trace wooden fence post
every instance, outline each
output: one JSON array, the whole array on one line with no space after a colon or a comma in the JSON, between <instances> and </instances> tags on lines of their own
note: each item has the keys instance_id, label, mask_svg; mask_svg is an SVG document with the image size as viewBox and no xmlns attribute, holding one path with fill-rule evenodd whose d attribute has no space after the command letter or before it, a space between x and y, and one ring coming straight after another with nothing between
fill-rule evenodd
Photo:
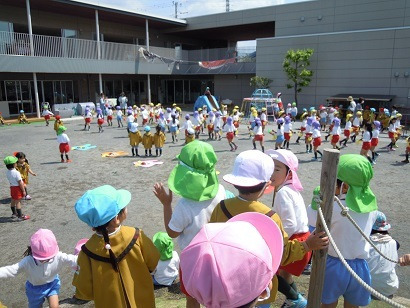
<instances>
[{"instance_id":1,"label":"wooden fence post","mask_svg":"<svg viewBox=\"0 0 410 308\"><path fill-rule=\"evenodd\" d=\"M321 175L320 186L320 196L322 201L320 205L327 225L330 226L333 209L337 172L337 168L339 160L340 152L334 149L325 149L323 155ZM315 308L320 307L323 288L325 268L328 249L326 249L313 251L312 268L309 284L308 302L307 308ZM318 214L317 217L316 232L324 231L324 229Z\"/></svg>"}]
</instances>

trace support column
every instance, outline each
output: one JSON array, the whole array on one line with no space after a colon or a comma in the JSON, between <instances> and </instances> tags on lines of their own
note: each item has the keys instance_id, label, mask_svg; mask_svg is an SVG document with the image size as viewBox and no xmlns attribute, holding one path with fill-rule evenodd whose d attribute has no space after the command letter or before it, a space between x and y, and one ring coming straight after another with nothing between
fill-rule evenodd
<instances>
[{"instance_id":1,"label":"support column","mask_svg":"<svg viewBox=\"0 0 410 308\"><path fill-rule=\"evenodd\" d=\"M34 54L34 45L33 40L32 25L31 16L30 1L26 0L26 6L27 16L28 26L30 45L30 54L33 58ZM38 91L37 80L36 72L33 72L34 91L35 93L36 114L36 115L39 119L40 117L40 107Z\"/></svg>"},{"instance_id":2,"label":"support column","mask_svg":"<svg viewBox=\"0 0 410 308\"><path fill-rule=\"evenodd\" d=\"M100 36L99 21L99 17L98 10L95 10L95 17L96 27L97 45L97 55L99 61L101 58L101 49ZM103 92L102 74L100 72L99 75L99 94Z\"/></svg>"},{"instance_id":3,"label":"support column","mask_svg":"<svg viewBox=\"0 0 410 308\"><path fill-rule=\"evenodd\" d=\"M147 82L148 104L151 102L151 89L150 78L150 74L147 74ZM149 50L149 34L148 19L145 20L146 28L146 45L148 52Z\"/></svg>"}]
</instances>

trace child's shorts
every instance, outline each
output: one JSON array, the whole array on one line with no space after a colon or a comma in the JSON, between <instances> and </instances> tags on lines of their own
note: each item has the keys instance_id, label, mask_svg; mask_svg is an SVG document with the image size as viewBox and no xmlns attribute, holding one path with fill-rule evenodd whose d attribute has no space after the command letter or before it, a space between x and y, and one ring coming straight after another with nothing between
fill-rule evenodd
<instances>
[{"instance_id":1,"label":"child's shorts","mask_svg":"<svg viewBox=\"0 0 410 308\"><path fill-rule=\"evenodd\" d=\"M233 124L237 129L239 126L239 121L234 121Z\"/></svg>"},{"instance_id":2,"label":"child's shorts","mask_svg":"<svg viewBox=\"0 0 410 308\"><path fill-rule=\"evenodd\" d=\"M291 263L285 266L280 266L280 269L282 269L295 276L300 276L303 272L311 257L312 253L313 252L307 252L302 259ZM289 239L289 240L293 240L295 239L301 242L305 241L310 235L310 232L304 232L306 233L293 234Z\"/></svg>"},{"instance_id":3,"label":"child's shorts","mask_svg":"<svg viewBox=\"0 0 410 308\"><path fill-rule=\"evenodd\" d=\"M367 151L370 150L371 146L371 143L369 142L363 142L362 147L362 149Z\"/></svg>"},{"instance_id":4,"label":"child's shorts","mask_svg":"<svg viewBox=\"0 0 410 308\"><path fill-rule=\"evenodd\" d=\"M108 117L107 115L107 121L112 121L113 117L109 115Z\"/></svg>"},{"instance_id":5,"label":"child's shorts","mask_svg":"<svg viewBox=\"0 0 410 308\"><path fill-rule=\"evenodd\" d=\"M254 137L254 141L263 141L264 140L264 136L262 135L255 135Z\"/></svg>"},{"instance_id":6,"label":"child's shorts","mask_svg":"<svg viewBox=\"0 0 410 308\"><path fill-rule=\"evenodd\" d=\"M277 143L282 143L284 140L284 136L282 135L277 135L276 142Z\"/></svg>"},{"instance_id":7,"label":"child's shorts","mask_svg":"<svg viewBox=\"0 0 410 308\"><path fill-rule=\"evenodd\" d=\"M60 143L59 148L61 154L66 153L68 153L70 151L70 147L68 143Z\"/></svg>"},{"instance_id":8,"label":"child's shorts","mask_svg":"<svg viewBox=\"0 0 410 308\"><path fill-rule=\"evenodd\" d=\"M314 147L318 147L320 146L322 142L320 137L316 138L314 138L313 141L313 145Z\"/></svg>"},{"instance_id":9,"label":"child's shorts","mask_svg":"<svg viewBox=\"0 0 410 308\"><path fill-rule=\"evenodd\" d=\"M372 138L371 141L371 145L372 147L376 147L378 144L379 139L377 138Z\"/></svg>"},{"instance_id":10,"label":"child's shorts","mask_svg":"<svg viewBox=\"0 0 410 308\"><path fill-rule=\"evenodd\" d=\"M351 137L350 136L350 129L345 129L344 132L344 136L347 138Z\"/></svg>"},{"instance_id":11,"label":"child's shorts","mask_svg":"<svg viewBox=\"0 0 410 308\"><path fill-rule=\"evenodd\" d=\"M361 306L368 306L371 300L370 293L355 280L347 270L339 259L328 255L327 257L323 291L322 296L322 304L330 304L338 301L338 298L341 296L352 305ZM367 262L363 259L356 259L352 260L346 260L349 265L353 270L363 281L369 285L371 285L371 277Z\"/></svg>"},{"instance_id":12,"label":"child's shorts","mask_svg":"<svg viewBox=\"0 0 410 308\"><path fill-rule=\"evenodd\" d=\"M51 282L46 284L37 286L33 286L28 280L26 283L26 295L28 299L29 304L29 308L37 308L42 306L46 298L50 297L54 295L58 295L61 285L60 279L59 279L58 274L55 279Z\"/></svg>"},{"instance_id":13,"label":"child's shorts","mask_svg":"<svg viewBox=\"0 0 410 308\"><path fill-rule=\"evenodd\" d=\"M23 198L23 194L20 188L20 186L10 186L10 190L11 198L15 200L21 200Z\"/></svg>"},{"instance_id":14,"label":"child's shorts","mask_svg":"<svg viewBox=\"0 0 410 308\"><path fill-rule=\"evenodd\" d=\"M322 125L326 125L326 118L320 118L320 124Z\"/></svg>"},{"instance_id":15,"label":"child's shorts","mask_svg":"<svg viewBox=\"0 0 410 308\"><path fill-rule=\"evenodd\" d=\"M331 143L334 144L335 144L339 141L340 137L339 135L332 135Z\"/></svg>"},{"instance_id":16,"label":"child's shorts","mask_svg":"<svg viewBox=\"0 0 410 308\"><path fill-rule=\"evenodd\" d=\"M142 122L142 125L145 125L148 121L149 120L144 118Z\"/></svg>"},{"instance_id":17,"label":"child's shorts","mask_svg":"<svg viewBox=\"0 0 410 308\"><path fill-rule=\"evenodd\" d=\"M171 125L170 130L171 133L175 133L177 130L178 129L177 126L172 126Z\"/></svg>"},{"instance_id":18,"label":"child's shorts","mask_svg":"<svg viewBox=\"0 0 410 308\"><path fill-rule=\"evenodd\" d=\"M91 118L85 118L85 123L87 124L91 123Z\"/></svg>"},{"instance_id":19,"label":"child's shorts","mask_svg":"<svg viewBox=\"0 0 410 308\"><path fill-rule=\"evenodd\" d=\"M44 116L45 120L50 120L50 115L46 115Z\"/></svg>"},{"instance_id":20,"label":"child's shorts","mask_svg":"<svg viewBox=\"0 0 410 308\"><path fill-rule=\"evenodd\" d=\"M395 138L395 133L393 132L388 132L388 137L391 139Z\"/></svg>"},{"instance_id":21,"label":"child's shorts","mask_svg":"<svg viewBox=\"0 0 410 308\"><path fill-rule=\"evenodd\" d=\"M209 133L212 133L214 130L214 125L212 124L208 124L207 127Z\"/></svg>"},{"instance_id":22,"label":"child's shorts","mask_svg":"<svg viewBox=\"0 0 410 308\"><path fill-rule=\"evenodd\" d=\"M285 140L289 141L291 137L291 134L290 133L286 133L285 131L284 136Z\"/></svg>"},{"instance_id":23,"label":"child's shorts","mask_svg":"<svg viewBox=\"0 0 410 308\"><path fill-rule=\"evenodd\" d=\"M227 138L229 142L232 142L234 138L234 133L233 132L229 132L226 134L226 138Z\"/></svg>"},{"instance_id":24,"label":"child's shorts","mask_svg":"<svg viewBox=\"0 0 410 308\"><path fill-rule=\"evenodd\" d=\"M102 125L104 123L104 119L100 118L97 120L97 124L100 125Z\"/></svg>"}]
</instances>

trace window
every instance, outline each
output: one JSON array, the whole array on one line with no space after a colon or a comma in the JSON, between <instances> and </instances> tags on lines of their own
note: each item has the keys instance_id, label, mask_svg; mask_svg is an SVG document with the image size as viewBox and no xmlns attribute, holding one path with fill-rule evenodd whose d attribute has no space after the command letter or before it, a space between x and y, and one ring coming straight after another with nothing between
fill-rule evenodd
<instances>
[{"instance_id":1,"label":"window","mask_svg":"<svg viewBox=\"0 0 410 308\"><path fill-rule=\"evenodd\" d=\"M68 38L77 38L77 31L72 29L61 29L61 37Z\"/></svg>"}]
</instances>

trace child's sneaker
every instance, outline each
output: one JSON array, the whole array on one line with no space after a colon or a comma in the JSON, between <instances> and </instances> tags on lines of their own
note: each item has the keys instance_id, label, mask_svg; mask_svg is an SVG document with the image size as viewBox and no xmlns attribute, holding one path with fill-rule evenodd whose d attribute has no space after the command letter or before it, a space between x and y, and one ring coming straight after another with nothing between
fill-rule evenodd
<instances>
[{"instance_id":1,"label":"child's sneaker","mask_svg":"<svg viewBox=\"0 0 410 308\"><path fill-rule=\"evenodd\" d=\"M31 200L32 199L30 195L26 195L24 199L27 200Z\"/></svg>"},{"instance_id":2,"label":"child's sneaker","mask_svg":"<svg viewBox=\"0 0 410 308\"><path fill-rule=\"evenodd\" d=\"M303 308L307 306L307 301L299 292L298 297L299 298L295 300L287 299L285 301L281 307L282 308Z\"/></svg>"},{"instance_id":3,"label":"child's sneaker","mask_svg":"<svg viewBox=\"0 0 410 308\"><path fill-rule=\"evenodd\" d=\"M64 159L61 159L61 163L64 163L65 162Z\"/></svg>"},{"instance_id":4,"label":"child's sneaker","mask_svg":"<svg viewBox=\"0 0 410 308\"><path fill-rule=\"evenodd\" d=\"M23 215L19 217L17 217L17 221L23 221L31 219L30 218L30 216L28 215Z\"/></svg>"},{"instance_id":5,"label":"child's sneaker","mask_svg":"<svg viewBox=\"0 0 410 308\"><path fill-rule=\"evenodd\" d=\"M409 160L406 159L401 162L405 163L409 163Z\"/></svg>"},{"instance_id":6,"label":"child's sneaker","mask_svg":"<svg viewBox=\"0 0 410 308\"><path fill-rule=\"evenodd\" d=\"M66 162L67 163L69 163L73 161L71 159L67 159Z\"/></svg>"}]
</instances>

